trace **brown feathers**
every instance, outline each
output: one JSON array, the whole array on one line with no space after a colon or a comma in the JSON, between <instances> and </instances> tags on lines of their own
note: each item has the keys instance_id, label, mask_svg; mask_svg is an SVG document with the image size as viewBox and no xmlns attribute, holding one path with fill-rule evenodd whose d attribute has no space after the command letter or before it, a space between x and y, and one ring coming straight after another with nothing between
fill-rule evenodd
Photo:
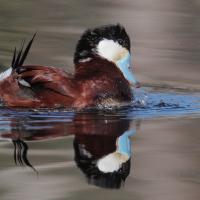
<instances>
[{"instance_id":1,"label":"brown feathers","mask_svg":"<svg viewBox=\"0 0 200 200\"><path fill-rule=\"evenodd\" d=\"M131 101L131 93L129 85L115 64L98 57L87 62L76 65L76 70L74 76L68 74L63 70L55 67L39 66L28 65L26 66L18 66L13 74L4 80L0 81L0 95L2 100L6 106L44 108L44 107L53 108L63 107L68 108L74 107L79 109L92 106L96 106L104 102L114 102Z\"/></svg>"}]
</instances>

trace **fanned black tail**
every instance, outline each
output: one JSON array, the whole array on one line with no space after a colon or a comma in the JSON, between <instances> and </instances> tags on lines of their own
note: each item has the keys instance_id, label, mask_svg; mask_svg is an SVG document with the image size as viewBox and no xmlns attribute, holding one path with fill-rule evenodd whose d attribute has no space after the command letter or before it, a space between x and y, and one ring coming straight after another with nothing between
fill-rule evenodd
<instances>
[{"instance_id":1,"label":"fanned black tail","mask_svg":"<svg viewBox=\"0 0 200 200\"><path fill-rule=\"evenodd\" d=\"M12 67L12 69L16 69L18 66L22 66L28 54L34 39L36 35L36 33L35 33L32 38L27 45L24 51L23 52L24 46L25 41L23 39L20 50L17 53L17 51L16 47L15 47L13 56L11 65Z\"/></svg>"}]
</instances>

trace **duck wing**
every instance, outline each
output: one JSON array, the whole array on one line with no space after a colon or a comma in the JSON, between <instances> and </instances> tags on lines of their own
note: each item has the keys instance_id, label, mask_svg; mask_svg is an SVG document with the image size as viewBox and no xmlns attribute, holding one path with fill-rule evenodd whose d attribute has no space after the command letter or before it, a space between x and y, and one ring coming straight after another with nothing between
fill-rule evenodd
<instances>
[{"instance_id":1,"label":"duck wing","mask_svg":"<svg viewBox=\"0 0 200 200\"><path fill-rule=\"evenodd\" d=\"M72 82L70 79L68 74L63 70L53 67L42 66L28 65L23 65L26 58L29 52L33 42L36 35L36 33L35 33L32 38L27 44L24 48L25 41L23 39L21 46L21 48L17 51L16 47L14 50L11 66L12 66L12 72L13 72L17 75L18 83L23 86L31 88L34 92L40 91L46 89L53 91L60 94L64 96L71 96L71 94L69 90L71 84L72 86Z\"/></svg>"},{"instance_id":2,"label":"duck wing","mask_svg":"<svg viewBox=\"0 0 200 200\"><path fill-rule=\"evenodd\" d=\"M71 78L69 74L67 74L64 70L57 68L54 67L40 66L26 65L28 66L23 66L17 67L16 71L17 75L18 82L23 86L31 88L33 91L37 92L41 92L45 90L49 90L49 92L52 91L61 95L66 96L73 97L75 92L74 91L78 90L74 88L74 83L73 78Z\"/></svg>"}]
</instances>

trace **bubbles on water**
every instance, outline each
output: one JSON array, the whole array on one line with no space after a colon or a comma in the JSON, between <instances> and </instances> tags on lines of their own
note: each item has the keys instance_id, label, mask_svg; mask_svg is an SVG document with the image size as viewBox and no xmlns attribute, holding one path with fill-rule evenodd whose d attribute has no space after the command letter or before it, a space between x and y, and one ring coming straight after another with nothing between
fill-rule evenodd
<instances>
[{"instance_id":1,"label":"bubbles on water","mask_svg":"<svg viewBox=\"0 0 200 200\"><path fill-rule=\"evenodd\" d=\"M188 92L165 91L159 90L161 91L151 89L150 91L150 88L140 88L134 91L135 99L134 101L131 109L129 109L129 117L130 119L133 115L135 119L136 118L152 118L164 116L170 117L179 116L195 115L200 113L200 94Z\"/></svg>"},{"instance_id":2,"label":"bubbles on water","mask_svg":"<svg viewBox=\"0 0 200 200\"><path fill-rule=\"evenodd\" d=\"M138 89L134 91L134 98L135 98L133 102L134 107L146 107L148 102L148 95L145 91L141 89Z\"/></svg>"}]
</instances>

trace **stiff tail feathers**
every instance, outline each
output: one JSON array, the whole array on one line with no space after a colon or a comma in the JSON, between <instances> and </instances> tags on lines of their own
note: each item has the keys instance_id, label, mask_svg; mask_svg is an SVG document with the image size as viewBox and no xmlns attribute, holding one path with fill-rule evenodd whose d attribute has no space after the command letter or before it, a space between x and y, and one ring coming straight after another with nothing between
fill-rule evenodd
<instances>
[{"instance_id":1,"label":"stiff tail feathers","mask_svg":"<svg viewBox=\"0 0 200 200\"><path fill-rule=\"evenodd\" d=\"M26 47L25 48L24 50L24 46L25 42L23 39L21 46L21 47L17 53L17 51L16 46L14 50L11 66L12 66L12 69L16 69L18 66L22 66L28 54L33 42L36 35L36 33L35 33L32 38L28 43Z\"/></svg>"}]
</instances>

